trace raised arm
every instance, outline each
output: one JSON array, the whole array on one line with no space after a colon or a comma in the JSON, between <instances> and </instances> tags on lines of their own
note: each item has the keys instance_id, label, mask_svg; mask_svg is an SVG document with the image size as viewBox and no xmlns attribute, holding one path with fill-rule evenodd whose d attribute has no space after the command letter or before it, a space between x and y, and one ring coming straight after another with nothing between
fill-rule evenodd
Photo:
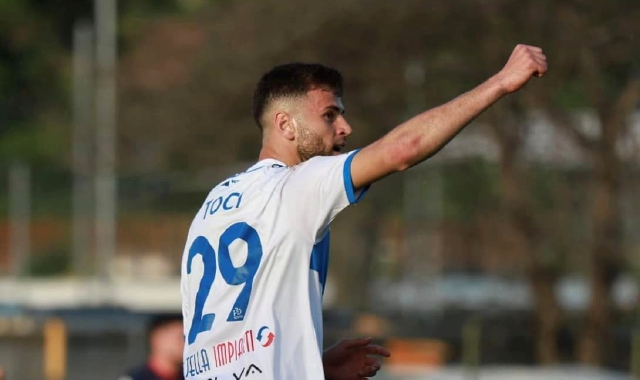
<instances>
[{"instance_id":1,"label":"raised arm","mask_svg":"<svg viewBox=\"0 0 640 380\"><path fill-rule=\"evenodd\" d=\"M518 45L501 71L474 89L440 106L424 112L403 123L378 140L363 149L354 156L351 166L352 181L355 188L364 187L390 174L407 169L427 159L436 153L477 116L502 97L520 89L534 76L541 77L547 70L546 58L540 48L526 45Z\"/></svg>"}]
</instances>

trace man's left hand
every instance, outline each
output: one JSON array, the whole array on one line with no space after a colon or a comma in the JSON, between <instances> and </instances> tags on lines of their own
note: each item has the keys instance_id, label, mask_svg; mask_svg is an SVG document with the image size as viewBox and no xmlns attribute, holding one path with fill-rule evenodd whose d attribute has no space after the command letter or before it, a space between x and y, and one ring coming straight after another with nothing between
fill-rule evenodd
<instances>
[{"instance_id":1,"label":"man's left hand","mask_svg":"<svg viewBox=\"0 0 640 380\"><path fill-rule=\"evenodd\" d=\"M366 338L362 339L355 339L345 340L325 350L323 354L323 363L326 380L364 380L369 377L373 377L380 370L381 364L379 359L370 355L389 357L391 352L381 346L371 344L372 338Z\"/></svg>"}]
</instances>

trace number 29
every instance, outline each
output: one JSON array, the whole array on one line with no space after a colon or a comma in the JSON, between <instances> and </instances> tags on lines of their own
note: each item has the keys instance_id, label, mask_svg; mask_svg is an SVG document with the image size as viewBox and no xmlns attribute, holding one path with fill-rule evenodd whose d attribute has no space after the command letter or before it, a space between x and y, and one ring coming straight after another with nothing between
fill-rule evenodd
<instances>
[{"instance_id":1,"label":"number 29","mask_svg":"<svg viewBox=\"0 0 640 380\"><path fill-rule=\"evenodd\" d=\"M200 281L196 297L194 312L188 335L188 344L194 343L198 335L202 332L211 330L215 317L215 313L203 314L204 306L210 292L219 268L226 283L230 285L244 285L233 306L227 318L227 322L234 322L244 320L252 291L253 281L261 261L263 253L262 245L258 234L256 230L244 222L240 222L232 225L224 231L219 240L218 256L216 261L216 252L205 236L198 236L192 244L189 250L187 262L187 275L191 274L193 259L200 254L203 261L203 275ZM243 240L247 245L248 250L246 261L243 266L237 267L233 266L229 249L230 245L238 239Z\"/></svg>"}]
</instances>

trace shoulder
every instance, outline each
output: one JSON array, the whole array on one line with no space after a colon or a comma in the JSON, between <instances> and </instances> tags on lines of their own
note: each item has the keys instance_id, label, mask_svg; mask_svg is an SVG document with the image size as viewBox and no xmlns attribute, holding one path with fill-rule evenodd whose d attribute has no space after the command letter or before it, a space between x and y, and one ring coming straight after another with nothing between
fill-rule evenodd
<instances>
[{"instance_id":1,"label":"shoulder","mask_svg":"<svg viewBox=\"0 0 640 380\"><path fill-rule=\"evenodd\" d=\"M353 153L349 152L350 153L345 153L337 155L327 156L316 156L309 159L297 165L297 167L315 166L322 165L328 165L336 163L342 163Z\"/></svg>"},{"instance_id":2,"label":"shoulder","mask_svg":"<svg viewBox=\"0 0 640 380\"><path fill-rule=\"evenodd\" d=\"M211 191L224 191L235 188L242 188L258 186L266 180L267 181L274 177L285 175L291 168L286 166L278 161L270 159L266 159L255 164L243 172L237 173L227 178L215 186Z\"/></svg>"},{"instance_id":3,"label":"shoulder","mask_svg":"<svg viewBox=\"0 0 640 380\"><path fill-rule=\"evenodd\" d=\"M317 156L310 159L296 166L305 168L308 167L316 169L319 168L341 168L346 165L350 163L355 155L360 149L355 150L337 155L329 156Z\"/></svg>"},{"instance_id":4,"label":"shoulder","mask_svg":"<svg viewBox=\"0 0 640 380\"><path fill-rule=\"evenodd\" d=\"M318 176L326 175L330 173L334 173L338 174L342 172L346 165L346 164L350 163L356 151L355 151L333 156L320 156L319 155L290 168L295 172L304 173L305 175Z\"/></svg>"}]
</instances>

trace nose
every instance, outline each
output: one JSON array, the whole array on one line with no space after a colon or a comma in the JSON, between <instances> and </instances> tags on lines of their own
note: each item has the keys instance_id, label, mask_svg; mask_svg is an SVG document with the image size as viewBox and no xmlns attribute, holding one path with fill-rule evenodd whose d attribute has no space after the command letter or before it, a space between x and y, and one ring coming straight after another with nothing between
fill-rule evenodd
<instances>
[{"instance_id":1,"label":"nose","mask_svg":"<svg viewBox=\"0 0 640 380\"><path fill-rule=\"evenodd\" d=\"M338 118L337 123L337 130L338 134L344 136L348 136L352 133L352 129L351 127L344 117L345 116L342 116Z\"/></svg>"}]
</instances>

